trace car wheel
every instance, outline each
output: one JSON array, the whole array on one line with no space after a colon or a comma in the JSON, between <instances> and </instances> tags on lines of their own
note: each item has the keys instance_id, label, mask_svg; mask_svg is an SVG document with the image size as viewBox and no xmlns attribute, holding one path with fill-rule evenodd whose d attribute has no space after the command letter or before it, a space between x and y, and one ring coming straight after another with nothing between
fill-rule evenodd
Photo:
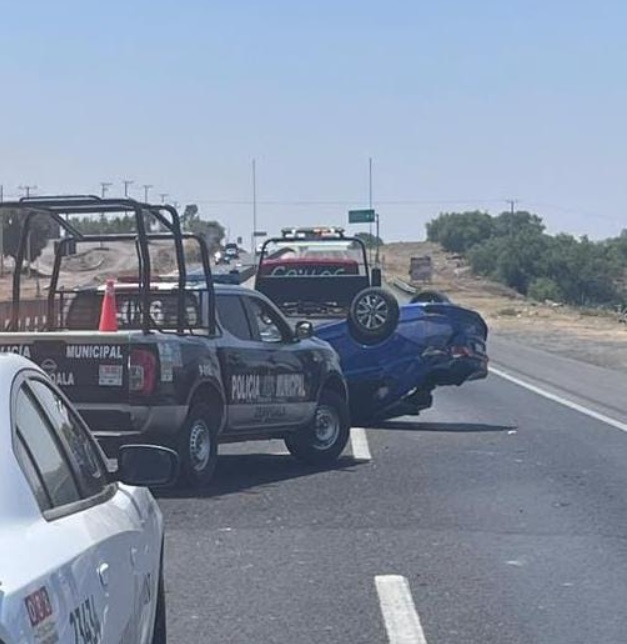
<instances>
[{"instance_id":1,"label":"car wheel","mask_svg":"<svg viewBox=\"0 0 627 644\"><path fill-rule=\"evenodd\" d=\"M337 459L346 446L349 437L350 427L349 413L347 405L343 398L333 391L323 391L315 413L313 422L305 428L288 435L285 439L285 443L290 453L299 460L312 465L329 465Z\"/></svg>"},{"instance_id":2,"label":"car wheel","mask_svg":"<svg viewBox=\"0 0 627 644\"><path fill-rule=\"evenodd\" d=\"M182 481L193 487L203 487L207 485L213 476L217 459L217 431L215 425L215 415L209 405L203 404L195 404L190 411L183 427L178 445L178 452L181 463L181 473Z\"/></svg>"},{"instance_id":3,"label":"car wheel","mask_svg":"<svg viewBox=\"0 0 627 644\"><path fill-rule=\"evenodd\" d=\"M379 343L390 337L396 328L400 313L398 302L392 294L382 288L372 287L363 290L355 296L350 306L348 321L349 330L354 339L361 344L370 345Z\"/></svg>"},{"instance_id":4,"label":"car wheel","mask_svg":"<svg viewBox=\"0 0 627 644\"><path fill-rule=\"evenodd\" d=\"M161 568L159 577L157 601L153 633L152 644L167 644L166 610L165 587L164 588L163 568Z\"/></svg>"},{"instance_id":5,"label":"car wheel","mask_svg":"<svg viewBox=\"0 0 627 644\"><path fill-rule=\"evenodd\" d=\"M415 295L411 298L410 303L450 303L451 301L446 294L433 290L427 290L419 293Z\"/></svg>"}]
</instances>

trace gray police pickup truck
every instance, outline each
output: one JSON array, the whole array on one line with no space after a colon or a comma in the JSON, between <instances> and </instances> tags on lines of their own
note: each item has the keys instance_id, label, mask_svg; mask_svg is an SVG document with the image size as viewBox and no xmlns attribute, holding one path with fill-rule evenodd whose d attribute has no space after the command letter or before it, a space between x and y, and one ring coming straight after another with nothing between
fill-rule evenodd
<instances>
[{"instance_id":1,"label":"gray police pickup truck","mask_svg":"<svg viewBox=\"0 0 627 644\"><path fill-rule=\"evenodd\" d=\"M3 206L24 212L23 241L27 239L31 220L44 213L66 230L66 236L58 245L49 290L45 328L35 332L19 332L20 276L24 253L18 254L13 297L13 314L4 332L0 333L0 350L19 352L40 365L73 401L107 452L112 456L120 444L142 442L172 446L180 456L184 481L194 486L206 485L214 472L218 443L282 437L292 455L305 462L321 466L333 462L345 448L349 434L348 392L336 352L327 343L316 338L308 321L291 327L280 312L264 295L239 286L213 285L205 240L181 233L177 213L169 207L140 204L132 200L106 200L78 197L25 200ZM64 290L58 287L63 254L77 243L106 243L125 240L136 242L139 270L137 280L115 283L117 331L99 332L98 327L104 287ZM68 214L127 212L136 213L137 234L106 236L82 235L68 222ZM150 247L169 241L175 244L178 267L176 283L151 280ZM201 287L188 285L182 240L198 242L206 278ZM152 215L166 232L150 233L143 222Z\"/></svg>"}]
</instances>

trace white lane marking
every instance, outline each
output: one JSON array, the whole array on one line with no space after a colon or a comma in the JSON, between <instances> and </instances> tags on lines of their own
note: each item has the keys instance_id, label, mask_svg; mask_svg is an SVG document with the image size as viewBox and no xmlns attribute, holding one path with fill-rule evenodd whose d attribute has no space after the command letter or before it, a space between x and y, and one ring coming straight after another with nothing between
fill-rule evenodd
<instances>
[{"instance_id":1,"label":"white lane marking","mask_svg":"<svg viewBox=\"0 0 627 644\"><path fill-rule=\"evenodd\" d=\"M517 378L501 370L490 367L489 369L491 373L511 382L547 399L567 407L620 430L627 433L627 424L595 411L577 403L557 395L544 390L539 387Z\"/></svg>"},{"instance_id":2,"label":"white lane marking","mask_svg":"<svg viewBox=\"0 0 627 644\"><path fill-rule=\"evenodd\" d=\"M415 607L408 581L405 577L398 575L381 575L375 577L375 584L388 637L390 644L427 644L418 613Z\"/></svg>"},{"instance_id":3,"label":"white lane marking","mask_svg":"<svg viewBox=\"0 0 627 644\"><path fill-rule=\"evenodd\" d=\"M270 452L269 450L269 455L278 456L289 456L290 454L289 450L284 446L278 446L274 447L271 447Z\"/></svg>"},{"instance_id":4,"label":"white lane marking","mask_svg":"<svg viewBox=\"0 0 627 644\"><path fill-rule=\"evenodd\" d=\"M364 428L356 427L352 427L350 434L350 439L353 458L356 460L365 461L370 461L372 458L369 447L366 432Z\"/></svg>"}]
</instances>

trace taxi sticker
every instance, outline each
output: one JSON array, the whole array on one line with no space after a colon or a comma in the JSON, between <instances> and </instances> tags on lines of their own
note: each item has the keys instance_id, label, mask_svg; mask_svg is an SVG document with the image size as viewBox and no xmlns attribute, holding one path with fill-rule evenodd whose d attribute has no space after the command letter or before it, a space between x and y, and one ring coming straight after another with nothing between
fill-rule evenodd
<instances>
[{"instance_id":1,"label":"taxi sticker","mask_svg":"<svg viewBox=\"0 0 627 644\"><path fill-rule=\"evenodd\" d=\"M26 608L33 633L33 639L38 644L54 644L59 642L59 638L54 617L54 612L47 588L43 586L24 598Z\"/></svg>"}]
</instances>

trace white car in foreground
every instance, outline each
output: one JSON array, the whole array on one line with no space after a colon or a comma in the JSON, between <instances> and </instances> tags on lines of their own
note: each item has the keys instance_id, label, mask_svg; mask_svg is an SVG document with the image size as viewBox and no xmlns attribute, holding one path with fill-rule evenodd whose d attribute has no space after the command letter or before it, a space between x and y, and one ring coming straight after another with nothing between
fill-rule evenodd
<instances>
[{"instance_id":1,"label":"white car in foreground","mask_svg":"<svg viewBox=\"0 0 627 644\"><path fill-rule=\"evenodd\" d=\"M103 454L79 416L42 370L23 357L4 353L0 358L0 445L0 644L162 644L166 641L163 575L163 519L156 502L147 488L132 486L167 484L175 479L178 464L175 453L162 447L126 446L120 453L117 473L109 474Z\"/></svg>"}]
</instances>

